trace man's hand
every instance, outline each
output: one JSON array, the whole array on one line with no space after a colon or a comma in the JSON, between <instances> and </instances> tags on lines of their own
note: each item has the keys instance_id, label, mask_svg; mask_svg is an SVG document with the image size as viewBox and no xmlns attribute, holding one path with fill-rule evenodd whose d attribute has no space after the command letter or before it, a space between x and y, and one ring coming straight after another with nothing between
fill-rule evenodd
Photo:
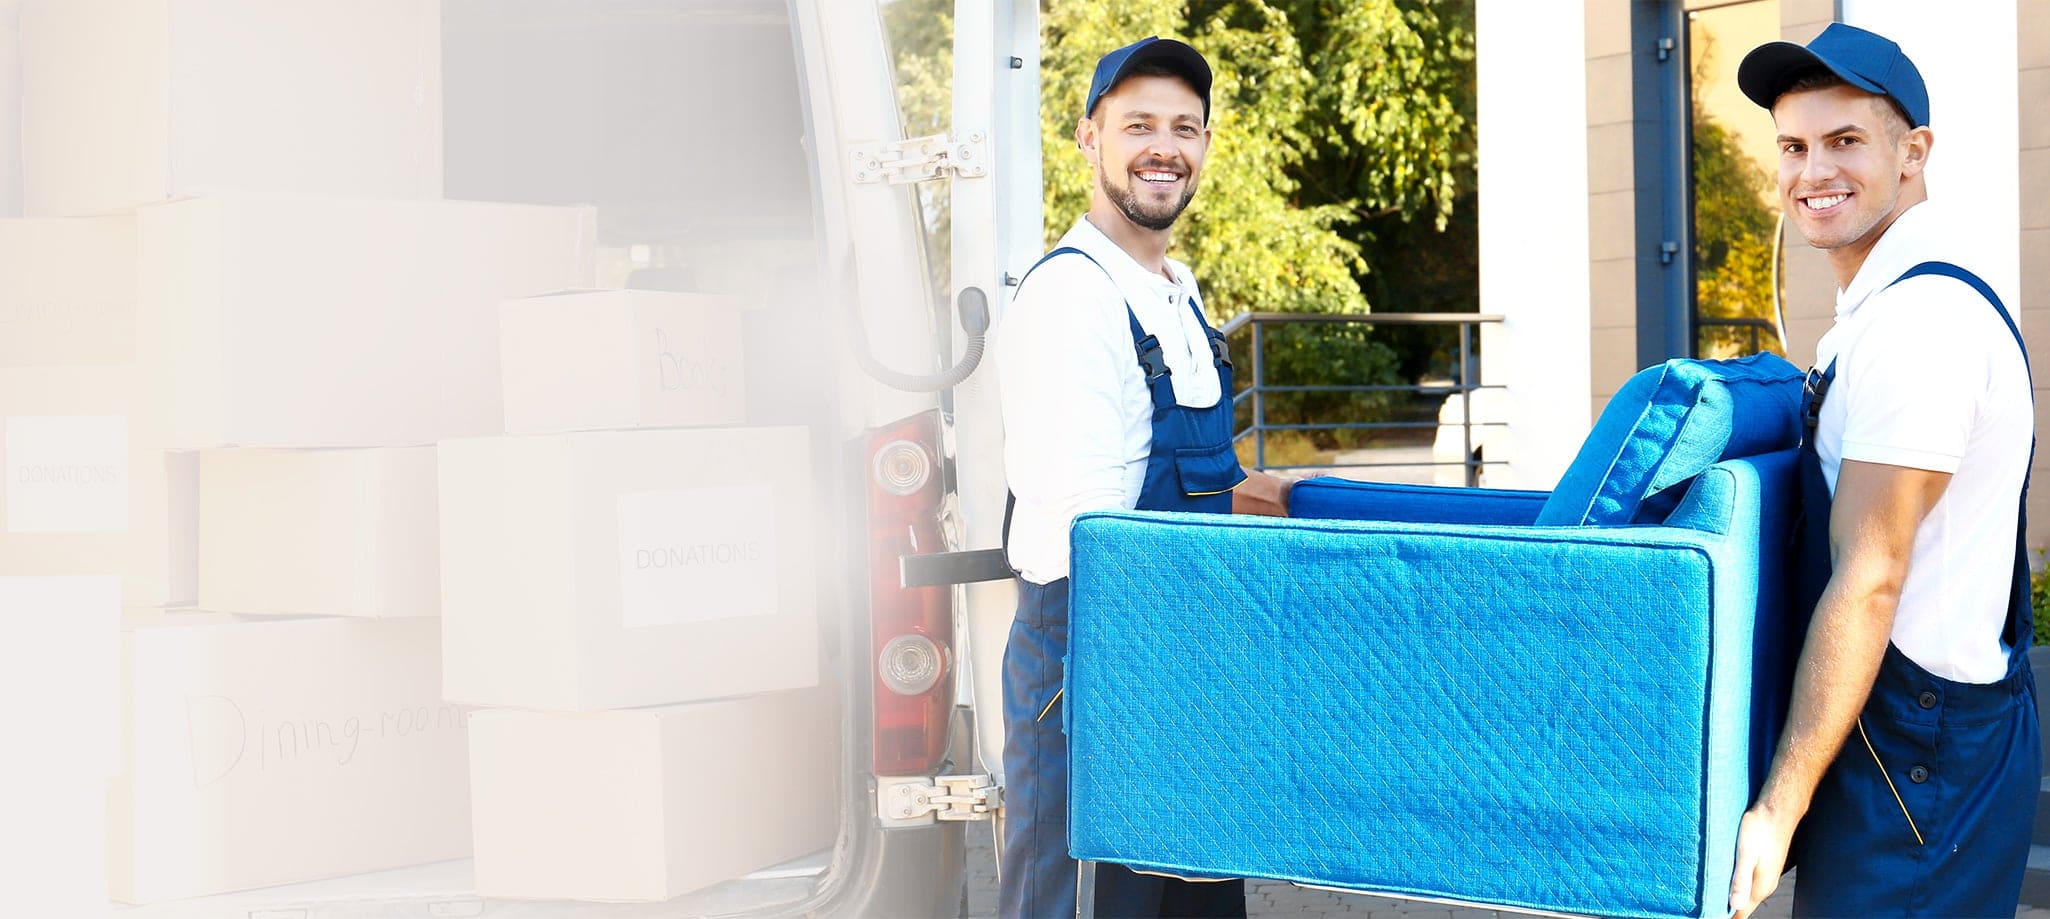
<instances>
[{"instance_id":1,"label":"man's hand","mask_svg":"<svg viewBox=\"0 0 2050 919\"><path fill-rule=\"evenodd\" d=\"M1289 483L1276 476L1262 471L1247 469L1245 473L1246 477L1231 493L1231 513L1285 517L1288 513Z\"/></svg>"},{"instance_id":2,"label":"man's hand","mask_svg":"<svg viewBox=\"0 0 2050 919\"><path fill-rule=\"evenodd\" d=\"M1735 912L1734 919L1747 919L1753 911L1775 892L1782 875L1797 820L1788 820L1755 806L1743 816L1739 829L1734 872L1730 894L1730 906Z\"/></svg>"},{"instance_id":3,"label":"man's hand","mask_svg":"<svg viewBox=\"0 0 2050 919\"><path fill-rule=\"evenodd\" d=\"M1233 491L1232 512L1236 514L1247 514L1286 517L1289 513L1288 504L1292 484L1298 481L1330 474L1321 470L1282 470L1272 473L1248 469L1246 473L1247 479Z\"/></svg>"}]
</instances>

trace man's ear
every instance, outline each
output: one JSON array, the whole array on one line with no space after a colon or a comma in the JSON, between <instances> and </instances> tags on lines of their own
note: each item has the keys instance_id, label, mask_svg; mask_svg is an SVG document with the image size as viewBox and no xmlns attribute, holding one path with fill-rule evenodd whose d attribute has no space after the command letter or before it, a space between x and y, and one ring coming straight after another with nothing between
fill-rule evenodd
<instances>
[{"instance_id":1,"label":"man's ear","mask_svg":"<svg viewBox=\"0 0 2050 919\"><path fill-rule=\"evenodd\" d=\"M1098 140L1096 124L1091 117L1084 116L1078 120L1075 131L1075 138L1078 148L1085 154L1085 158L1094 166L1097 155L1096 149Z\"/></svg>"},{"instance_id":2,"label":"man's ear","mask_svg":"<svg viewBox=\"0 0 2050 919\"><path fill-rule=\"evenodd\" d=\"M1913 178L1921 173L1926 167L1929 155L1933 147L1933 133L1926 125L1911 130L1904 135L1901 142L1901 174L1903 179Z\"/></svg>"}]
</instances>

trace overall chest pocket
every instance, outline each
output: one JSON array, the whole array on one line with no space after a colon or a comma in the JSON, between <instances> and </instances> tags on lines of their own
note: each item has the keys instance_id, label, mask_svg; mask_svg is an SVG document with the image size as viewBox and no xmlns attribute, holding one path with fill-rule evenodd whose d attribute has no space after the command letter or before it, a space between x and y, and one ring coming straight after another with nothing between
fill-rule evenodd
<instances>
[{"instance_id":1,"label":"overall chest pocket","mask_svg":"<svg viewBox=\"0 0 2050 919\"><path fill-rule=\"evenodd\" d=\"M1179 484L1184 494L1190 497L1201 497L1221 494L1231 491L1244 481L1245 475L1231 444L1228 440L1221 445L1181 448L1174 450L1174 464Z\"/></svg>"}]
</instances>

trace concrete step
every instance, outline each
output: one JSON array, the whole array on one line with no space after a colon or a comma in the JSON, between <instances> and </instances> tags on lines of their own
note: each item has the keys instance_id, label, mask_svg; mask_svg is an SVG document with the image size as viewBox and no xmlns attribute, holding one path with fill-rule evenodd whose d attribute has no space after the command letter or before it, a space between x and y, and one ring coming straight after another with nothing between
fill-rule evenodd
<instances>
[{"instance_id":1,"label":"concrete step","mask_svg":"<svg viewBox=\"0 0 2050 919\"><path fill-rule=\"evenodd\" d=\"M2050 846L2039 844L2032 846L2022 888L2020 903L2034 907L2050 907Z\"/></svg>"},{"instance_id":2,"label":"concrete step","mask_svg":"<svg viewBox=\"0 0 2050 919\"><path fill-rule=\"evenodd\" d=\"M2042 779L2032 830L2032 843L2039 846L2050 846L2050 776Z\"/></svg>"}]
</instances>

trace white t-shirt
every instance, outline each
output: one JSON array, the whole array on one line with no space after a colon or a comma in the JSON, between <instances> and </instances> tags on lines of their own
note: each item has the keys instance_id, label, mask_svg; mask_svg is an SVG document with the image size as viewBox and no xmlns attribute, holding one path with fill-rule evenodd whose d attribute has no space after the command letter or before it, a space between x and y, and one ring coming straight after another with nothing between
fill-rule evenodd
<instances>
[{"instance_id":1,"label":"white t-shirt","mask_svg":"<svg viewBox=\"0 0 2050 919\"><path fill-rule=\"evenodd\" d=\"M2005 676L2007 654L2001 640L2011 585L2018 495L2027 470L2034 419L2029 380L2020 348L1995 309L1968 284L1946 277L1919 277L1887 287L1907 269L1926 260L1949 261L1981 275L1969 245L1945 223L1943 212L1924 202L1901 214L1872 249L1850 286L1838 292L1835 324L1817 345L1817 368L1836 362L1835 377L1819 417L1816 446L1832 494L1842 459L1950 473L1951 481L1916 533L1891 638L1907 657L1938 676L1966 683L1989 683ZM2013 292L1996 290L2013 311Z\"/></svg>"},{"instance_id":2,"label":"white t-shirt","mask_svg":"<svg viewBox=\"0 0 2050 919\"><path fill-rule=\"evenodd\" d=\"M1069 576L1069 528L1076 515L1090 510L1135 508L1142 487L1151 444L1152 402L1137 356L1126 312L1127 303L1147 333L1158 337L1178 404L1207 408L1220 399L1220 382L1203 328L1189 304L1202 302L1188 266L1169 258L1166 265L1174 279L1146 270L1083 216L1058 244L1079 249L1097 261L1066 254L1037 266L1017 293L995 335L1008 483L1016 501L1008 542L1011 562L1028 581L1044 584Z\"/></svg>"}]
</instances>

